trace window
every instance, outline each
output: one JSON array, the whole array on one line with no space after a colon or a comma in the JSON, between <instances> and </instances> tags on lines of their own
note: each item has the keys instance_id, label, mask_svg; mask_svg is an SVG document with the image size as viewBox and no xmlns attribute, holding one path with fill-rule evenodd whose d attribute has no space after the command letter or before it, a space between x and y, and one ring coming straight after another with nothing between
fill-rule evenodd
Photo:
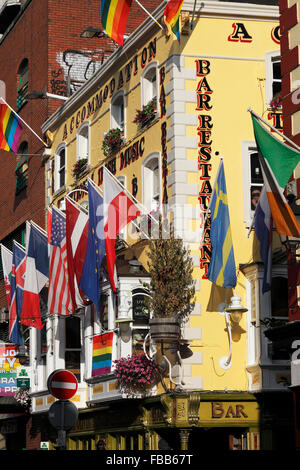
<instances>
[{"instance_id":1,"label":"window","mask_svg":"<svg viewBox=\"0 0 300 470\"><path fill-rule=\"evenodd\" d=\"M65 320L66 324L65 325L65 369L72 371L80 383L80 373L81 351L81 319L75 316L71 316Z\"/></svg>"},{"instance_id":2,"label":"window","mask_svg":"<svg viewBox=\"0 0 300 470\"><path fill-rule=\"evenodd\" d=\"M77 160L81 159L86 158L89 163L89 127L88 123L84 123L81 127L78 132L77 137Z\"/></svg>"},{"instance_id":3,"label":"window","mask_svg":"<svg viewBox=\"0 0 300 470\"><path fill-rule=\"evenodd\" d=\"M266 70L266 85L265 90L266 100L267 106L268 106L273 97L277 94L281 92L281 66L280 51L273 51L265 54Z\"/></svg>"},{"instance_id":4,"label":"window","mask_svg":"<svg viewBox=\"0 0 300 470\"><path fill-rule=\"evenodd\" d=\"M100 322L102 330L108 330L108 295L102 294L100 300Z\"/></svg>"},{"instance_id":5,"label":"window","mask_svg":"<svg viewBox=\"0 0 300 470\"><path fill-rule=\"evenodd\" d=\"M17 100L17 109L19 109L27 102L28 86L28 60L24 59L21 63L18 70L18 79Z\"/></svg>"},{"instance_id":6,"label":"window","mask_svg":"<svg viewBox=\"0 0 300 470\"><path fill-rule=\"evenodd\" d=\"M124 131L125 123L125 109L124 98L124 94L121 90L112 100L111 105L111 128L113 129L118 128Z\"/></svg>"},{"instance_id":7,"label":"window","mask_svg":"<svg viewBox=\"0 0 300 470\"><path fill-rule=\"evenodd\" d=\"M27 187L28 181L28 143L24 141L20 145L18 150L19 158L17 165L15 169L16 179L16 194L17 194L21 191Z\"/></svg>"},{"instance_id":8,"label":"window","mask_svg":"<svg viewBox=\"0 0 300 470\"><path fill-rule=\"evenodd\" d=\"M141 82L142 100L141 99L142 105L146 105L147 104L155 97L157 98L158 94L158 81L157 76L158 72L157 69L157 65L154 61L146 68L143 74Z\"/></svg>"},{"instance_id":9,"label":"window","mask_svg":"<svg viewBox=\"0 0 300 470\"><path fill-rule=\"evenodd\" d=\"M276 365L280 361L280 367L285 367L290 368L289 361L290 348L285 339L277 339L273 341L264 334L271 329L284 325L288 320L288 289L286 255L283 251L282 254L277 253L276 258L278 263L273 263L272 270L272 274L271 289L263 294L262 289L264 273L264 267L262 263L251 263L243 267L242 270L246 278L247 320L247 333L248 359L247 370L250 374L250 390L260 389L262 385L262 376L264 376L265 384L274 379L279 370L275 368L270 368L270 364Z\"/></svg>"},{"instance_id":10,"label":"window","mask_svg":"<svg viewBox=\"0 0 300 470\"><path fill-rule=\"evenodd\" d=\"M66 151L65 146L62 146L55 152L54 169L53 173L54 177L54 192L58 191L59 190L64 187L65 183L65 173L66 167L65 169L66 159Z\"/></svg>"},{"instance_id":11,"label":"window","mask_svg":"<svg viewBox=\"0 0 300 470\"><path fill-rule=\"evenodd\" d=\"M250 227L256 206L258 202L263 185L263 177L256 147L254 142L247 142L242 142L242 161L244 204L244 220L246 224L246 227Z\"/></svg>"},{"instance_id":12,"label":"window","mask_svg":"<svg viewBox=\"0 0 300 470\"><path fill-rule=\"evenodd\" d=\"M160 204L160 179L159 158L159 154L156 153L151 155L145 160L143 168L143 203L146 208L150 211L158 211Z\"/></svg>"}]
</instances>

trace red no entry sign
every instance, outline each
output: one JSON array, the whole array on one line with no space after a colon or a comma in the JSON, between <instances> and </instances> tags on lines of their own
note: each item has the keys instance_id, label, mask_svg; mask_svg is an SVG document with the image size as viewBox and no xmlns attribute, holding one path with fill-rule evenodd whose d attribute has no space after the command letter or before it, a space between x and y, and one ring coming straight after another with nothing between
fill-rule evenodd
<instances>
[{"instance_id":1,"label":"red no entry sign","mask_svg":"<svg viewBox=\"0 0 300 470\"><path fill-rule=\"evenodd\" d=\"M75 376L71 371L60 369L53 372L48 378L47 384L49 392L55 397L61 400L68 400L74 396L76 392L78 387L78 383Z\"/></svg>"}]
</instances>

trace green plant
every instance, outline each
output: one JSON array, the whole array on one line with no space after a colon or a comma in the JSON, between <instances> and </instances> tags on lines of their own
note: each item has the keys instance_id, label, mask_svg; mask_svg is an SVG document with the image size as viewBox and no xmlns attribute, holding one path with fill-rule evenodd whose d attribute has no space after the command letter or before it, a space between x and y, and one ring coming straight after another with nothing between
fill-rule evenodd
<instances>
[{"instance_id":1,"label":"green plant","mask_svg":"<svg viewBox=\"0 0 300 470\"><path fill-rule=\"evenodd\" d=\"M156 112L157 106L157 100L155 96L154 98L145 105L143 106L141 110L137 110L135 118L133 122L138 123L142 125L146 122L154 117Z\"/></svg>"},{"instance_id":2,"label":"green plant","mask_svg":"<svg viewBox=\"0 0 300 470\"><path fill-rule=\"evenodd\" d=\"M282 106L282 99L281 93L276 93L278 94L275 94L271 101L270 101L269 105L274 111Z\"/></svg>"},{"instance_id":3,"label":"green plant","mask_svg":"<svg viewBox=\"0 0 300 470\"><path fill-rule=\"evenodd\" d=\"M179 238L175 238L173 232L167 240L161 237L161 229L159 238L150 240L148 256L149 260L148 263L150 282L142 284L147 288L150 296L149 302L149 306L153 313L153 318L159 318L164 317L169 318L173 317L180 321L190 314L193 305L192 301L195 293L195 288L192 275L193 269L193 262L188 250L184 247L183 240Z\"/></svg>"},{"instance_id":4,"label":"green plant","mask_svg":"<svg viewBox=\"0 0 300 470\"><path fill-rule=\"evenodd\" d=\"M86 169L88 161L87 158L82 158L78 160L77 160L73 168L73 176L75 179L81 176L82 172Z\"/></svg>"},{"instance_id":5,"label":"green plant","mask_svg":"<svg viewBox=\"0 0 300 470\"><path fill-rule=\"evenodd\" d=\"M105 156L108 156L115 151L119 149L123 142L123 137L124 133L120 128L116 128L114 129L110 129L105 135L102 145L102 149Z\"/></svg>"}]
</instances>

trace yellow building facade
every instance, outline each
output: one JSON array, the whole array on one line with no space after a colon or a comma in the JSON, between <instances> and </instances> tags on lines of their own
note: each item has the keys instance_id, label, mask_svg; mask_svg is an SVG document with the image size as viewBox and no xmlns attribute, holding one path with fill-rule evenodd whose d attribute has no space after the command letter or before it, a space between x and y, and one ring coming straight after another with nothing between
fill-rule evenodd
<instances>
[{"instance_id":1,"label":"yellow building facade","mask_svg":"<svg viewBox=\"0 0 300 470\"><path fill-rule=\"evenodd\" d=\"M100 70L69 99L42 127L52 142L45 162L47 185L47 206L55 205L64 211L64 198L67 193L80 204L86 205L87 177L102 189L103 164L145 208L145 212L169 214L177 235L183 238L193 258L196 293L194 309L182 331L188 350L170 370L170 377L165 378L168 392L160 385L149 398L141 398L141 413L128 423L125 416L121 417L124 401L112 375L104 379L83 381L79 422L70 433L69 447L75 449L83 447L82 435L89 436L89 448L94 448L99 437L103 438L110 449L158 449L160 439L166 443L168 448L197 449L200 439L208 445L205 429L213 429L215 442L224 448L259 449L274 445L271 429L262 429L262 407L260 398L265 390L284 395L287 364L284 358L270 356L260 320L272 316L270 294L261 295L263 269L253 231L249 231L255 207L255 194L261 190L262 182L250 116L249 107L280 131L282 127L280 110L273 109L268 105L281 82L277 72L280 66L278 8L273 6L213 1L205 1L194 12L194 2L185 0L181 14L181 40L156 25L150 18L138 28L114 54L104 62ZM224 164L237 277L236 292L216 287L206 277L211 254L209 226L203 224L221 157ZM130 260L133 253L144 269L144 278L147 278L147 244L131 223L121 236L131 247L118 252L122 260ZM108 329L112 329L124 302L139 285L120 267L121 290L118 310L113 302L108 312L113 311L114 319L108 322ZM224 308L236 294L248 310L237 323L226 323ZM103 141L109 130L121 128L122 146L104 154ZM156 110L148 122L136 122L137 111L154 99L156 103ZM118 354L125 355L133 351L134 339L125 344L120 337L117 341ZM104 404L117 412L110 424L99 414ZM87 159L78 178L73 175L76 162L82 158ZM281 280L286 276L285 266L279 262L273 269ZM280 261L280 244L274 233L273 249ZM165 2L155 12L155 17L161 21ZM128 411L135 406L133 399L126 404ZM88 362L92 354L86 350L85 357ZM137 225L143 227L143 218L138 218ZM83 407L84 401L95 408ZM37 386L36 400L40 399Z\"/></svg>"}]
</instances>

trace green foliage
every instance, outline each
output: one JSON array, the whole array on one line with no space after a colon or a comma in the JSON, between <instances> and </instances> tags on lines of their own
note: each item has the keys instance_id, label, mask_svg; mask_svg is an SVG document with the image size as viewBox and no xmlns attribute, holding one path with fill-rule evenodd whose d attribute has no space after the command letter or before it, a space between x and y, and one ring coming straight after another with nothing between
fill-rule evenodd
<instances>
[{"instance_id":1,"label":"green foliage","mask_svg":"<svg viewBox=\"0 0 300 470\"><path fill-rule=\"evenodd\" d=\"M148 253L149 260L148 264L150 279L150 283L144 283L144 287L148 289L150 296L149 305L153 313L154 318L163 317L174 317L182 321L191 311L193 305L192 302L195 292L194 282L192 277L193 263L188 250L184 247L183 240L172 236L168 239L159 238L150 241L150 249Z\"/></svg>"}]
</instances>

